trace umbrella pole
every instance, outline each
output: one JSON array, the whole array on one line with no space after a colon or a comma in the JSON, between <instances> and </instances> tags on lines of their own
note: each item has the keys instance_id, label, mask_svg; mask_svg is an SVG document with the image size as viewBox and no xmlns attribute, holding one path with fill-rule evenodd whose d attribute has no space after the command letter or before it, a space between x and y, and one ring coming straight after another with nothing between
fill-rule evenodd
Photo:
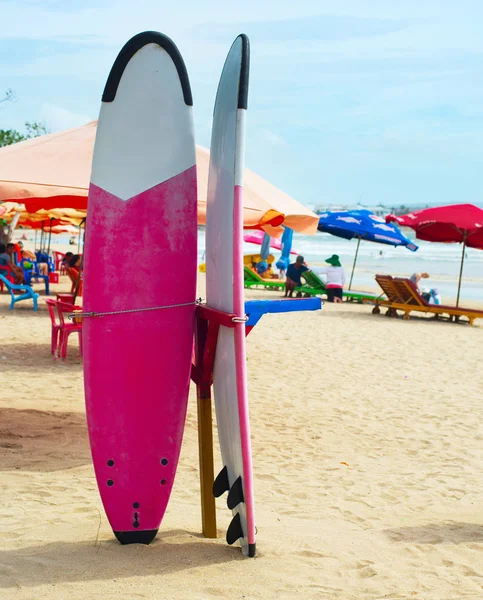
<instances>
[{"instance_id":1,"label":"umbrella pole","mask_svg":"<svg viewBox=\"0 0 483 600\"><path fill-rule=\"evenodd\" d=\"M37 230L35 230L35 235L34 246L34 250L37 250Z\"/></svg>"},{"instance_id":2,"label":"umbrella pole","mask_svg":"<svg viewBox=\"0 0 483 600\"><path fill-rule=\"evenodd\" d=\"M466 242L466 233L465 233L463 241L463 245L461 261L459 277L458 286L456 305L457 308L459 306L459 302L461 283L463 271L464 260L465 256Z\"/></svg>"},{"instance_id":3,"label":"umbrella pole","mask_svg":"<svg viewBox=\"0 0 483 600\"><path fill-rule=\"evenodd\" d=\"M17 211L13 218L8 229L7 241L11 243L13 236L13 234L17 226L18 222L20 218L20 213L18 212Z\"/></svg>"},{"instance_id":4,"label":"umbrella pole","mask_svg":"<svg viewBox=\"0 0 483 600\"><path fill-rule=\"evenodd\" d=\"M43 252L44 234L44 224L43 220L41 224L40 239L39 248L39 252Z\"/></svg>"},{"instance_id":5,"label":"umbrella pole","mask_svg":"<svg viewBox=\"0 0 483 600\"><path fill-rule=\"evenodd\" d=\"M358 238L358 241L355 255L353 265L348 289L351 290L351 286L352 284L354 272L358 254L361 238Z\"/></svg>"},{"instance_id":6,"label":"umbrella pole","mask_svg":"<svg viewBox=\"0 0 483 600\"><path fill-rule=\"evenodd\" d=\"M51 238L52 232L52 228L53 218L51 218L50 221L50 225L48 243L47 254L51 253L50 252Z\"/></svg>"}]
</instances>

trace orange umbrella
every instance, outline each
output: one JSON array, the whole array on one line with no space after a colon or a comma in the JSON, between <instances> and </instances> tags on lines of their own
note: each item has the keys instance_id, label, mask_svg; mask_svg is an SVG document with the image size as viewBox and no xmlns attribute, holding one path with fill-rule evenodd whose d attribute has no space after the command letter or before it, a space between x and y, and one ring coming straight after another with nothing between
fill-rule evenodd
<instances>
[{"instance_id":1,"label":"orange umbrella","mask_svg":"<svg viewBox=\"0 0 483 600\"><path fill-rule=\"evenodd\" d=\"M97 122L93 121L81 127L38 137L0 149L0 201L11 201L23 203L28 213L34 213L41 209L63 208L67 207L86 211L92 158ZM281 234L279 226L283 224L299 232L314 234L317 228L318 217L304 206L256 174L245 169L244 226L248 228L263 228L273 235ZM198 190L198 222L203 225L206 221L206 195L209 165L209 151L197 146Z\"/></svg>"}]
</instances>

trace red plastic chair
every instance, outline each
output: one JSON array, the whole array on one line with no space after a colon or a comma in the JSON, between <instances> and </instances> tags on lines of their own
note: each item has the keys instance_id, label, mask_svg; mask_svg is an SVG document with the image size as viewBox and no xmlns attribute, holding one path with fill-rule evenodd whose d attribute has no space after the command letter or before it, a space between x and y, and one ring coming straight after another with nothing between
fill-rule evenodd
<instances>
[{"instance_id":1,"label":"red plastic chair","mask_svg":"<svg viewBox=\"0 0 483 600\"><path fill-rule=\"evenodd\" d=\"M65 257L65 254L61 252L55 251L53 251L54 258L55 264L55 271L59 271L61 275L66 273L65 272L65 267L62 261Z\"/></svg>"},{"instance_id":2,"label":"red plastic chair","mask_svg":"<svg viewBox=\"0 0 483 600\"><path fill-rule=\"evenodd\" d=\"M0 268L0 274L5 276L7 280L11 282L11 283L15 283L15 277L11 268L9 265L1 265ZM3 281L0 280L0 291L4 291L4 285Z\"/></svg>"},{"instance_id":3,"label":"red plastic chair","mask_svg":"<svg viewBox=\"0 0 483 600\"><path fill-rule=\"evenodd\" d=\"M46 299L45 301L47 304L52 325L51 340L51 354L55 357L57 357L57 350L59 345L59 341L61 326L57 321L56 312L56 301L52 299Z\"/></svg>"},{"instance_id":4,"label":"red plastic chair","mask_svg":"<svg viewBox=\"0 0 483 600\"><path fill-rule=\"evenodd\" d=\"M59 358L65 359L67 355L68 338L71 333L78 333L79 337L79 343L80 353L82 357L82 322L78 323L71 323L65 319L65 315L73 312L73 310L80 310L80 306L75 306L58 301L55 302L60 323L59 340L57 354Z\"/></svg>"}]
</instances>

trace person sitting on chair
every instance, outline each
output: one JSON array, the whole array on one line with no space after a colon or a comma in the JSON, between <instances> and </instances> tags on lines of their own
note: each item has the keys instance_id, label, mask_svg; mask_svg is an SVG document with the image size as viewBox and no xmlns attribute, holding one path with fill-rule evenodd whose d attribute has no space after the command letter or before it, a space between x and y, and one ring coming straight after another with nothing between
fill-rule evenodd
<instances>
[{"instance_id":1,"label":"person sitting on chair","mask_svg":"<svg viewBox=\"0 0 483 600\"><path fill-rule=\"evenodd\" d=\"M32 263L37 261L36 255L31 251L27 249L24 249L23 244L20 240L18 244L20 247L22 258L27 260ZM38 263L38 269L40 274L45 276L49 274L48 265L47 263Z\"/></svg>"},{"instance_id":2,"label":"person sitting on chair","mask_svg":"<svg viewBox=\"0 0 483 600\"><path fill-rule=\"evenodd\" d=\"M431 293L425 290L420 290L419 285L421 279L427 279L431 276L426 272L421 273L413 273L410 278L413 283L424 300L429 301L431 297Z\"/></svg>"},{"instance_id":3,"label":"person sitting on chair","mask_svg":"<svg viewBox=\"0 0 483 600\"><path fill-rule=\"evenodd\" d=\"M72 254L68 259L66 263L68 267L73 268L79 269L81 262L81 256L78 254Z\"/></svg>"},{"instance_id":4,"label":"person sitting on chair","mask_svg":"<svg viewBox=\"0 0 483 600\"><path fill-rule=\"evenodd\" d=\"M302 285L301 277L302 273L309 271L308 267L304 265L304 257L299 255L296 259L296 262L289 265L286 272L285 291L284 297L293 297L293 292L295 288ZM301 297L300 291L297 295L297 297Z\"/></svg>"},{"instance_id":5,"label":"person sitting on chair","mask_svg":"<svg viewBox=\"0 0 483 600\"><path fill-rule=\"evenodd\" d=\"M7 250L7 246L4 244L0 244L0 266L9 266L12 272L14 279L14 284L20 284L24 283L24 277L23 270L20 266L15 265L10 254ZM2 275L5 275L5 271L3 269L0 271Z\"/></svg>"}]
</instances>

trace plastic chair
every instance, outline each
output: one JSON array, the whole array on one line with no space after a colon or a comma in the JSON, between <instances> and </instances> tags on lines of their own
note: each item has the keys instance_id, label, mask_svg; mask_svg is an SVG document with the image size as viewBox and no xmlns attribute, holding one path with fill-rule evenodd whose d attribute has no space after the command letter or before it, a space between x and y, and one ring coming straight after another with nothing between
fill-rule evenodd
<instances>
[{"instance_id":1,"label":"plastic chair","mask_svg":"<svg viewBox=\"0 0 483 600\"><path fill-rule=\"evenodd\" d=\"M40 281L38 280L43 280L45 285L45 291L46 295L50 295L50 290L49 286L50 280L49 275L45 275L40 272L40 268L38 262L27 259L22 259L20 263L24 273L25 282L27 285L31 285L33 280Z\"/></svg>"},{"instance_id":2,"label":"plastic chair","mask_svg":"<svg viewBox=\"0 0 483 600\"><path fill-rule=\"evenodd\" d=\"M47 254L42 252L36 251L35 253L37 258L37 262L42 263L46 263L48 266L48 272L53 272L55 269L54 261L53 261L52 257Z\"/></svg>"},{"instance_id":3,"label":"plastic chair","mask_svg":"<svg viewBox=\"0 0 483 600\"><path fill-rule=\"evenodd\" d=\"M0 268L0 274L4 276L7 280L14 284L15 279L11 267L8 265L1 265ZM4 291L4 284L3 280L0 279L0 291Z\"/></svg>"},{"instance_id":4,"label":"plastic chair","mask_svg":"<svg viewBox=\"0 0 483 600\"><path fill-rule=\"evenodd\" d=\"M71 323L65 320L65 315L72 313L73 310L80 310L80 307L58 301L55 301L57 312L59 319L60 325L57 356L60 358L65 359L67 355L68 338L71 333L78 333L79 337L79 343L80 353L82 357L82 322L78 323Z\"/></svg>"},{"instance_id":5,"label":"plastic chair","mask_svg":"<svg viewBox=\"0 0 483 600\"><path fill-rule=\"evenodd\" d=\"M53 251L54 259L54 263L55 271L59 271L61 275L62 274L65 274L65 268L63 262L62 262L65 257L65 254L61 252L55 251Z\"/></svg>"},{"instance_id":6,"label":"plastic chair","mask_svg":"<svg viewBox=\"0 0 483 600\"><path fill-rule=\"evenodd\" d=\"M60 322L57 322L56 311L56 301L52 299L46 299L45 301L47 305L52 324L51 341L51 354L56 357L59 344L59 340L61 328Z\"/></svg>"},{"instance_id":7,"label":"plastic chair","mask_svg":"<svg viewBox=\"0 0 483 600\"><path fill-rule=\"evenodd\" d=\"M11 297L10 310L12 310L16 302L23 300L32 299L34 311L38 310L37 300L40 295L34 292L31 286L24 284L15 284L8 280L4 275L0 275L0 280L7 288L10 293ZM14 295L14 291L24 291L24 293L19 295Z\"/></svg>"}]
</instances>

